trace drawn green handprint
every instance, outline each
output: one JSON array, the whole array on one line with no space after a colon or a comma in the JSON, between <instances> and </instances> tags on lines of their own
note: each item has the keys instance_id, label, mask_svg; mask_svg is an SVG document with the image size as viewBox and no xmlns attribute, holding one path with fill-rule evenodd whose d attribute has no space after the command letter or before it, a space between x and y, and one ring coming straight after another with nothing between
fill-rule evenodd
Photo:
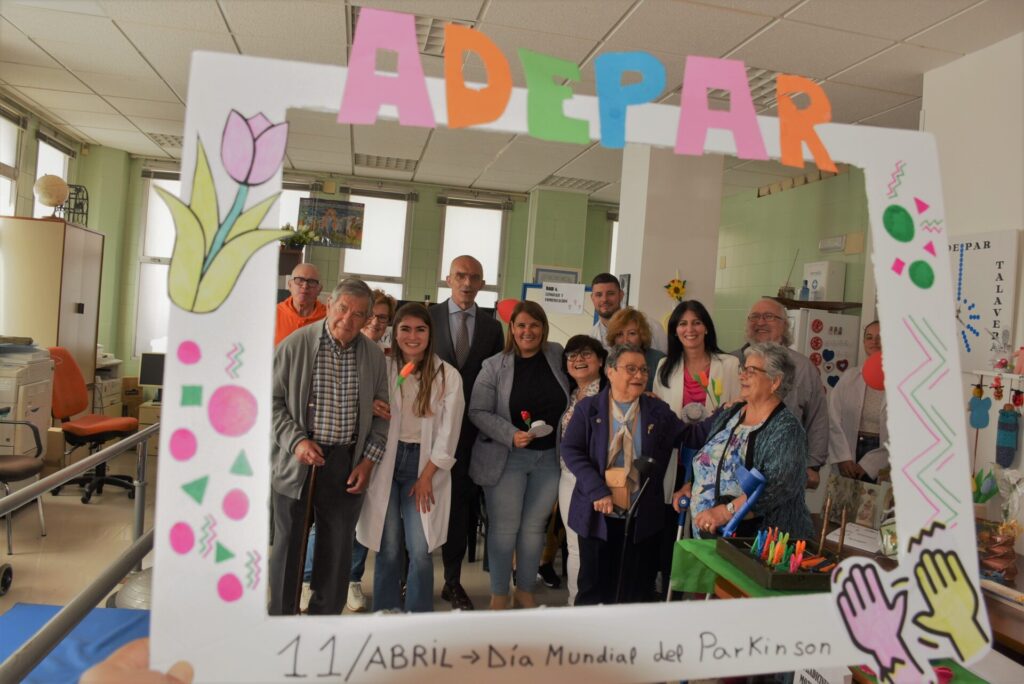
<instances>
[{"instance_id":1,"label":"drawn green handprint","mask_svg":"<svg viewBox=\"0 0 1024 684\"><path fill-rule=\"evenodd\" d=\"M974 587L968 579L958 555L952 551L947 552L926 550L922 552L914 570L920 591L930 609L918 613L913 619L914 623L923 630L935 635L949 638L961 661L967 661L988 645L989 637L978 620L979 599Z\"/></svg>"}]
</instances>

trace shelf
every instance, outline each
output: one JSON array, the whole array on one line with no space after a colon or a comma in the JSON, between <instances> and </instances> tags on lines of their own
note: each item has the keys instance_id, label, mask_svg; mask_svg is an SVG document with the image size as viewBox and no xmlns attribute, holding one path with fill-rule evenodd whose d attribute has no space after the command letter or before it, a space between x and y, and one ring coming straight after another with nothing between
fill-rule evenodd
<instances>
[{"instance_id":1,"label":"shelf","mask_svg":"<svg viewBox=\"0 0 1024 684\"><path fill-rule=\"evenodd\" d=\"M798 309L803 308L833 312L841 312L849 310L862 308L862 303L856 302L811 301L785 298L776 296L766 295L765 298L772 299L779 302L787 309Z\"/></svg>"},{"instance_id":2,"label":"shelf","mask_svg":"<svg viewBox=\"0 0 1024 684\"><path fill-rule=\"evenodd\" d=\"M997 370L963 370L963 374L986 377L999 377L1004 380L1008 379L1012 382L1016 382L1019 381L1024 382L1024 374L1015 374L1011 371L1007 370L1003 371Z\"/></svg>"}]
</instances>

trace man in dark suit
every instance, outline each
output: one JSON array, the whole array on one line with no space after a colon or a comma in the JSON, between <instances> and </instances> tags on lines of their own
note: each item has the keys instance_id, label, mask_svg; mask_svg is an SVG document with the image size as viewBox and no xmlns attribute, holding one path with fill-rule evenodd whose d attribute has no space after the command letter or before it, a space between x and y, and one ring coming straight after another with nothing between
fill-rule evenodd
<instances>
[{"instance_id":1,"label":"man in dark suit","mask_svg":"<svg viewBox=\"0 0 1024 684\"><path fill-rule=\"evenodd\" d=\"M453 259L446 281L452 291L450 299L429 308L434 330L434 351L440 358L458 368L462 377L466 406L468 406L475 381L485 359L503 350L504 336L501 324L492 317L481 313L474 299L485 284L481 262L471 256L464 255ZM475 608L461 584L461 566L467 547L468 525L477 504L477 489L469 477L469 465L472 449L477 433L476 427L464 416L456 454L456 463L452 470L452 497L447 541L442 548L445 581L441 595L443 600L450 601L454 609L469 610Z\"/></svg>"}]
</instances>

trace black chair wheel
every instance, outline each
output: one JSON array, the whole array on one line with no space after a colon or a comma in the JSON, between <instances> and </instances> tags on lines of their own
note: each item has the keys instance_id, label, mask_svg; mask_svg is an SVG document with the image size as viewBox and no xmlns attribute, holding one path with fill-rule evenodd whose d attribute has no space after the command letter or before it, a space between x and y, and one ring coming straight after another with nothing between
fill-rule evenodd
<instances>
[{"instance_id":1,"label":"black chair wheel","mask_svg":"<svg viewBox=\"0 0 1024 684\"><path fill-rule=\"evenodd\" d=\"M10 588L13 582L13 570L12 566L8 564L0 565L0 597L6 594Z\"/></svg>"},{"instance_id":2,"label":"black chair wheel","mask_svg":"<svg viewBox=\"0 0 1024 684\"><path fill-rule=\"evenodd\" d=\"M135 493L134 489L132 489L128 491L128 497L131 501L135 499Z\"/></svg>"},{"instance_id":3,"label":"black chair wheel","mask_svg":"<svg viewBox=\"0 0 1024 684\"><path fill-rule=\"evenodd\" d=\"M62 488L63 487L57 487L50 491L52 496L57 496L59 495Z\"/></svg>"},{"instance_id":4,"label":"black chair wheel","mask_svg":"<svg viewBox=\"0 0 1024 684\"><path fill-rule=\"evenodd\" d=\"M91 499L92 493L87 491L86 493L82 495L81 500L82 504L87 504L89 503Z\"/></svg>"}]
</instances>

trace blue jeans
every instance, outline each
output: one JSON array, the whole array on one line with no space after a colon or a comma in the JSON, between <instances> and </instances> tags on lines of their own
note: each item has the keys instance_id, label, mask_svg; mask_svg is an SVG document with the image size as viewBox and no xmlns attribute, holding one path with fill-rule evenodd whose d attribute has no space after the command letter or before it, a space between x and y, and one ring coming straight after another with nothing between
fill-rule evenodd
<instances>
[{"instance_id":1,"label":"blue jeans","mask_svg":"<svg viewBox=\"0 0 1024 684\"><path fill-rule=\"evenodd\" d=\"M433 563L424 532L422 514L417 510L416 499L408 495L420 475L418 444L399 442L380 549L376 556L374 572L373 599L374 611L401 609L400 591L404 566L403 531L409 559L405 608L406 612L429 612L433 610Z\"/></svg>"},{"instance_id":2,"label":"blue jeans","mask_svg":"<svg viewBox=\"0 0 1024 684\"><path fill-rule=\"evenodd\" d=\"M365 571L365 567L368 554L368 549L356 540L353 544L353 550L350 577L350 582L360 582ZM313 560L316 536L316 527L315 524L311 527L307 545L307 552L303 577L303 582L309 582L312 576Z\"/></svg>"},{"instance_id":3,"label":"blue jeans","mask_svg":"<svg viewBox=\"0 0 1024 684\"><path fill-rule=\"evenodd\" d=\"M513 551L516 559L516 581L518 590L533 593L541 555L545 540L547 523L558 495L560 472L555 449L541 451L513 448L510 452L504 471L496 485L484 488L488 519L487 536L491 591L493 595L504 596L508 594L512 571Z\"/></svg>"}]
</instances>

